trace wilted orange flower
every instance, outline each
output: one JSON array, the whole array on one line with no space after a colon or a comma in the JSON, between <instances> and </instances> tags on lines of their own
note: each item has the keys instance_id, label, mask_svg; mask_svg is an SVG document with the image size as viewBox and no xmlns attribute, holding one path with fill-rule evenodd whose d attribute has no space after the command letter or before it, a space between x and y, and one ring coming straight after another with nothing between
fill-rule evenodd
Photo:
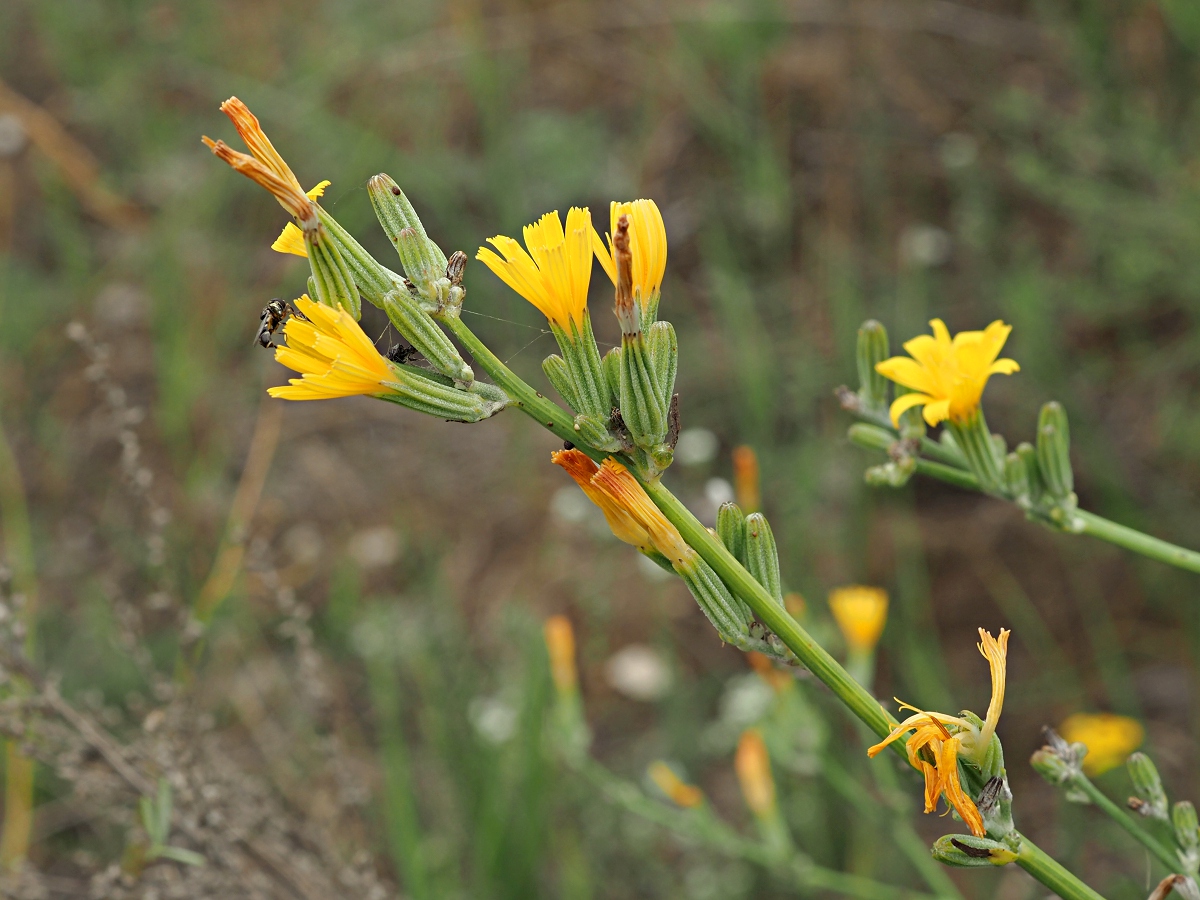
<instances>
[{"instance_id":1,"label":"wilted orange flower","mask_svg":"<svg viewBox=\"0 0 1200 900\"><path fill-rule=\"evenodd\" d=\"M701 789L682 780L669 765L662 761L657 761L649 767L648 775L660 790L677 805L684 808L694 808L700 806L704 801L704 794Z\"/></svg>"}]
</instances>

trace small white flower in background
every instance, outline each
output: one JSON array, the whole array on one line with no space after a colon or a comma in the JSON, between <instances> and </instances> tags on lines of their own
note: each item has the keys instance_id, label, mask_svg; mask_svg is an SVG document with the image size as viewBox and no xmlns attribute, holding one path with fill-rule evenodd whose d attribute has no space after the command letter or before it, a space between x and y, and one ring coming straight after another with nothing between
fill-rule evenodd
<instances>
[{"instance_id":1,"label":"small white flower in background","mask_svg":"<svg viewBox=\"0 0 1200 900\"><path fill-rule=\"evenodd\" d=\"M307 565L316 563L320 558L323 547L322 539L319 531L314 524L307 522L301 522L290 528L283 536L283 544L287 553L295 563Z\"/></svg>"},{"instance_id":2,"label":"small white flower in background","mask_svg":"<svg viewBox=\"0 0 1200 900\"><path fill-rule=\"evenodd\" d=\"M381 568L394 563L399 557L401 549L401 539L397 531L389 526L378 526L360 530L351 537L347 546L347 550L352 559L363 569Z\"/></svg>"},{"instance_id":3,"label":"small white flower in background","mask_svg":"<svg viewBox=\"0 0 1200 900\"><path fill-rule=\"evenodd\" d=\"M774 690L760 677L754 673L748 673L730 678L720 701L720 719L723 724L740 730L757 723L769 710L775 699Z\"/></svg>"},{"instance_id":4,"label":"small white flower in background","mask_svg":"<svg viewBox=\"0 0 1200 900\"><path fill-rule=\"evenodd\" d=\"M705 484L705 498L714 508L719 508L723 503L732 502L735 498L735 492L730 482L722 478L711 478Z\"/></svg>"},{"instance_id":5,"label":"small white flower in background","mask_svg":"<svg viewBox=\"0 0 1200 900\"><path fill-rule=\"evenodd\" d=\"M479 735L487 741L497 745L505 743L514 735L517 719L517 712L511 705L496 697L479 697L472 700L468 708L468 719Z\"/></svg>"},{"instance_id":6,"label":"small white flower in background","mask_svg":"<svg viewBox=\"0 0 1200 900\"><path fill-rule=\"evenodd\" d=\"M719 447L717 436L709 429L697 427L685 429L680 433L675 449L675 461L679 464L685 466L699 465L711 462L716 457Z\"/></svg>"},{"instance_id":7,"label":"small white flower in background","mask_svg":"<svg viewBox=\"0 0 1200 900\"><path fill-rule=\"evenodd\" d=\"M625 647L610 657L605 666L606 681L617 691L633 699L647 702L661 699L671 687L672 673L663 657L654 649L644 645L632 644Z\"/></svg>"},{"instance_id":8,"label":"small white flower in background","mask_svg":"<svg viewBox=\"0 0 1200 900\"><path fill-rule=\"evenodd\" d=\"M592 514L593 506L584 494L575 486L566 486L557 490L551 497L550 508L553 515L564 523L577 524L586 521Z\"/></svg>"},{"instance_id":9,"label":"small white flower in background","mask_svg":"<svg viewBox=\"0 0 1200 900\"><path fill-rule=\"evenodd\" d=\"M905 263L912 266L927 268L940 266L949 260L951 251L951 240L947 231L932 225L922 224L908 227L900 236L900 256Z\"/></svg>"}]
</instances>

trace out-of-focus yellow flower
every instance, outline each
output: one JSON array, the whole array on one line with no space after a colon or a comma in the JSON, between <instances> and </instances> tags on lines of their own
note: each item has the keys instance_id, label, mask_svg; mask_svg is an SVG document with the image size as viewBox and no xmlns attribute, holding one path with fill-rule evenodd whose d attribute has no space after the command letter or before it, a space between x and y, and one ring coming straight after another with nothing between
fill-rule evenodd
<instances>
[{"instance_id":1,"label":"out-of-focus yellow flower","mask_svg":"<svg viewBox=\"0 0 1200 900\"><path fill-rule=\"evenodd\" d=\"M658 788L673 802L677 805L684 808L694 808L700 806L705 800L703 791L699 788L683 781L668 764L662 761L657 761L649 767L648 775Z\"/></svg>"},{"instance_id":2,"label":"out-of-focus yellow flower","mask_svg":"<svg viewBox=\"0 0 1200 900\"><path fill-rule=\"evenodd\" d=\"M1000 717L1005 694L1008 630L1001 629L997 639L980 627L980 652L988 661L991 674L992 696L983 726L979 727L966 718L938 712L927 712L907 704L901 704L901 708L913 710L915 714L898 724L885 740L869 748L868 755L873 757L906 732L914 732L905 745L909 762L923 773L925 780L925 813L933 812L941 796L956 810L975 836L982 837L985 833L982 818L974 802L962 789L958 765L960 754L978 764L983 761ZM933 759L933 764L920 752L926 747Z\"/></svg>"},{"instance_id":3,"label":"out-of-focus yellow flower","mask_svg":"<svg viewBox=\"0 0 1200 900\"><path fill-rule=\"evenodd\" d=\"M733 450L732 457L734 476L735 498L743 512L747 514L759 511L761 507L760 470L756 453L749 445L740 445Z\"/></svg>"},{"instance_id":4,"label":"out-of-focus yellow flower","mask_svg":"<svg viewBox=\"0 0 1200 900\"><path fill-rule=\"evenodd\" d=\"M556 615L548 618L544 623L544 638L550 663L551 675L559 695L568 695L577 691L577 673L575 657L575 641L573 629L569 619L562 615Z\"/></svg>"},{"instance_id":5,"label":"out-of-focus yellow flower","mask_svg":"<svg viewBox=\"0 0 1200 900\"><path fill-rule=\"evenodd\" d=\"M875 648L885 627L888 608L888 595L882 588L852 585L835 589L830 594L828 600L831 611L851 651L870 652Z\"/></svg>"},{"instance_id":6,"label":"out-of-focus yellow flower","mask_svg":"<svg viewBox=\"0 0 1200 900\"><path fill-rule=\"evenodd\" d=\"M776 693L792 688L795 684L795 679L793 675L776 667L774 663L764 654L755 651L751 651L745 654L750 665L765 683L769 685Z\"/></svg>"},{"instance_id":7,"label":"out-of-focus yellow flower","mask_svg":"<svg viewBox=\"0 0 1200 900\"><path fill-rule=\"evenodd\" d=\"M773 813L776 800L776 792L768 752L760 732L756 729L749 729L741 735L735 755L735 769L746 804L756 816L764 816Z\"/></svg>"},{"instance_id":8,"label":"out-of-focus yellow flower","mask_svg":"<svg viewBox=\"0 0 1200 900\"><path fill-rule=\"evenodd\" d=\"M632 259L632 290L644 309L658 295L665 271L667 255L667 238L661 213L653 200L641 199L628 202L613 201L610 205L610 231L607 236L607 246L594 229L592 233L592 244L597 258L615 287L618 283L618 273L614 258L613 240L618 231L618 225L621 215L628 216L630 249Z\"/></svg>"},{"instance_id":9,"label":"out-of-focus yellow flower","mask_svg":"<svg viewBox=\"0 0 1200 900\"><path fill-rule=\"evenodd\" d=\"M215 154L237 171L253 180L272 194L286 211L302 223L316 223L314 200L305 194L291 169L275 149L261 128L258 120L243 102L234 96L221 103L220 109L230 118L242 139L251 151L251 156L234 150L220 140L214 141L206 136L201 139Z\"/></svg>"},{"instance_id":10,"label":"out-of-focus yellow flower","mask_svg":"<svg viewBox=\"0 0 1200 900\"><path fill-rule=\"evenodd\" d=\"M1060 735L1070 743L1080 742L1087 746L1088 752L1083 761L1084 771L1089 775L1099 775L1124 763L1128 756L1141 746L1145 737L1144 727L1135 719L1109 713L1076 713L1064 720L1059 729Z\"/></svg>"},{"instance_id":11,"label":"out-of-focus yellow flower","mask_svg":"<svg viewBox=\"0 0 1200 900\"><path fill-rule=\"evenodd\" d=\"M952 340L943 320L935 319L930 322L934 335L921 335L905 343L904 348L911 357L894 357L876 364L876 370L893 381L916 392L901 395L891 404L890 413L893 425L898 425L900 415L909 408L922 405L925 421L932 426L946 419L956 423L964 423L978 407L986 383L992 374L1012 374L1020 369L1013 359L996 359L1012 328L997 319L982 331L958 332Z\"/></svg>"},{"instance_id":12,"label":"out-of-focus yellow flower","mask_svg":"<svg viewBox=\"0 0 1200 900\"><path fill-rule=\"evenodd\" d=\"M567 471L595 504L599 506L615 536L643 551L657 551L674 564L696 555L675 527L665 517L626 468L610 457L599 466L581 451L574 449L552 452L552 462Z\"/></svg>"},{"instance_id":13,"label":"out-of-focus yellow flower","mask_svg":"<svg viewBox=\"0 0 1200 900\"><path fill-rule=\"evenodd\" d=\"M267 392L273 397L294 400L325 399L358 395L378 395L387 393L394 376L388 363L348 312L320 305L305 295L295 300L295 306L304 317L292 316L283 328L287 343L276 347L275 359L302 376L290 379L288 385L270 388Z\"/></svg>"},{"instance_id":14,"label":"out-of-focus yellow flower","mask_svg":"<svg viewBox=\"0 0 1200 900\"><path fill-rule=\"evenodd\" d=\"M524 227L523 234L527 251L513 238L500 235L487 239L503 256L485 247L480 247L476 258L481 261L510 287L540 310L553 323L570 335L573 324L581 330L585 313L592 266L591 240L593 233L589 209L571 208L567 214L565 231L557 211L545 214L536 222Z\"/></svg>"},{"instance_id":15,"label":"out-of-focus yellow flower","mask_svg":"<svg viewBox=\"0 0 1200 900\"><path fill-rule=\"evenodd\" d=\"M270 248L278 252L307 257L307 252L304 241L303 232L294 223L288 222L276 240ZM305 194L309 199L314 201L323 196L325 189L332 183L328 180L323 180Z\"/></svg>"}]
</instances>

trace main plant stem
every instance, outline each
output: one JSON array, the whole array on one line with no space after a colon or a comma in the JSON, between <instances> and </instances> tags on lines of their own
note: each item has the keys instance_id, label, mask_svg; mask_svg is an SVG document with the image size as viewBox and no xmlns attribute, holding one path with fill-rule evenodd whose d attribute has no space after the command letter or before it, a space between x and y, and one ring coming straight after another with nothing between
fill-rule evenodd
<instances>
[{"instance_id":1,"label":"main plant stem","mask_svg":"<svg viewBox=\"0 0 1200 900\"><path fill-rule=\"evenodd\" d=\"M1087 534L1147 557L1191 572L1200 573L1200 552L1178 546L1109 520L1094 513L1083 510L1075 510L1072 515L1084 526L1078 533ZM981 486L972 472L939 462L918 458L916 462L916 473L936 478L964 489L983 491ZM862 424L855 424L849 430L850 441L866 448L887 451L898 439L896 435L878 426Z\"/></svg>"},{"instance_id":2,"label":"main plant stem","mask_svg":"<svg viewBox=\"0 0 1200 900\"><path fill-rule=\"evenodd\" d=\"M647 493L685 539L723 579L728 587L744 600L763 624L773 631L809 670L819 678L866 726L881 737L888 735L895 722L860 684L798 624L701 523L661 482L643 483ZM491 352L459 317L442 320L492 380L509 394L515 405L564 441L577 442L571 415L527 384ZM1018 864L1065 900L1104 900L1098 894L1022 835ZM602 452L580 445L581 449L598 461L606 457ZM904 756L900 739L891 745ZM949 466L930 464L953 471Z\"/></svg>"},{"instance_id":3,"label":"main plant stem","mask_svg":"<svg viewBox=\"0 0 1200 900\"><path fill-rule=\"evenodd\" d=\"M1147 849L1171 872L1178 872L1180 868L1180 861L1175 853L1142 828L1123 810L1113 801L1099 790L1087 776L1080 773L1069 782L1086 794L1089 799L1130 835Z\"/></svg>"}]
</instances>

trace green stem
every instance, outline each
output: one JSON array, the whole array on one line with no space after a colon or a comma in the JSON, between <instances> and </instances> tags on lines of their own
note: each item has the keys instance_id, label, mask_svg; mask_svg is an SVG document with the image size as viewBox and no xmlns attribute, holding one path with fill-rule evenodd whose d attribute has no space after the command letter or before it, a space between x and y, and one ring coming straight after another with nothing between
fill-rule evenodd
<instances>
[{"instance_id":1,"label":"green stem","mask_svg":"<svg viewBox=\"0 0 1200 900\"><path fill-rule=\"evenodd\" d=\"M1153 559L1193 572L1200 573L1200 552L1181 547L1113 522L1088 511L1077 510L1075 515L1084 525L1082 532Z\"/></svg>"},{"instance_id":2,"label":"green stem","mask_svg":"<svg viewBox=\"0 0 1200 900\"><path fill-rule=\"evenodd\" d=\"M1093 513L1083 510L1075 510L1071 516L1084 525L1079 533L1089 535L1158 561L1192 572L1200 573L1200 552L1181 547L1113 522ZM972 473L925 459L918 459L916 471L965 489L982 490L978 481ZM849 437L852 442L866 448L886 451L898 440L895 434L877 426L857 422L849 428Z\"/></svg>"},{"instance_id":3,"label":"green stem","mask_svg":"<svg viewBox=\"0 0 1200 900\"><path fill-rule=\"evenodd\" d=\"M1096 787L1085 774L1079 773L1070 783L1086 794L1091 801L1136 840L1152 853L1171 872L1178 872L1180 868L1180 861L1175 853L1138 825L1136 821Z\"/></svg>"},{"instance_id":4,"label":"green stem","mask_svg":"<svg viewBox=\"0 0 1200 900\"><path fill-rule=\"evenodd\" d=\"M1018 833L1020 847L1016 863L1036 879L1066 900L1105 900L1102 896L1087 885L1026 838Z\"/></svg>"},{"instance_id":5,"label":"green stem","mask_svg":"<svg viewBox=\"0 0 1200 900\"><path fill-rule=\"evenodd\" d=\"M842 666L801 627L671 492L659 482L643 484L649 496L683 536L684 540L706 560L734 593L741 597L760 619L864 724L880 737L889 734L895 721ZM577 439L570 415L529 386L493 354L458 317L442 320L494 382L508 393L515 405L560 438L573 442ZM1022 838L1022 851L1017 863L1067 900L1103 900L1094 891L1026 839ZM594 458L600 460L606 455L594 449L580 446ZM903 737L891 745L904 758ZM853 877L832 873L842 883ZM885 900L878 893L861 900ZM951 467L926 463L950 471Z\"/></svg>"}]
</instances>

